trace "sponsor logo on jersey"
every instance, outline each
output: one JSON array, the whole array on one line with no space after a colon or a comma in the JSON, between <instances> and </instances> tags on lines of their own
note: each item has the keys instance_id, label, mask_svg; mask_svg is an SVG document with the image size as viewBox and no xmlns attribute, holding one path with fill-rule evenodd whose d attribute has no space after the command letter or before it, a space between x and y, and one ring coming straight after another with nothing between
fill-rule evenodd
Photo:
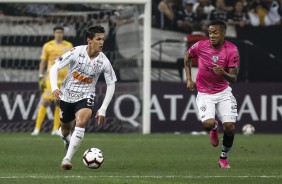
<instances>
[{"instance_id":1,"label":"sponsor logo on jersey","mask_svg":"<svg viewBox=\"0 0 282 184\"><path fill-rule=\"evenodd\" d=\"M73 78L74 78L82 82L84 82L88 84L92 83L93 82L93 78L89 77L86 77L82 75L75 71L73 74Z\"/></svg>"},{"instance_id":2,"label":"sponsor logo on jersey","mask_svg":"<svg viewBox=\"0 0 282 184\"><path fill-rule=\"evenodd\" d=\"M97 60L98 63L103 64L103 62L99 60Z\"/></svg>"},{"instance_id":3,"label":"sponsor logo on jersey","mask_svg":"<svg viewBox=\"0 0 282 184\"><path fill-rule=\"evenodd\" d=\"M70 99L77 100L81 98L83 98L84 93L77 93L69 91L65 91L67 92L67 97Z\"/></svg>"}]
</instances>

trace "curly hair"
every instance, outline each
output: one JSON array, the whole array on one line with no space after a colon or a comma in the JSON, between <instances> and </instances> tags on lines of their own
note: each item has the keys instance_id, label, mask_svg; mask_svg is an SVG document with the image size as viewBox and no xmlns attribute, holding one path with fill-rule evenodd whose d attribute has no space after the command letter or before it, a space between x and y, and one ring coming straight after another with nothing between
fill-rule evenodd
<instances>
[{"instance_id":1,"label":"curly hair","mask_svg":"<svg viewBox=\"0 0 282 184\"><path fill-rule=\"evenodd\" d=\"M221 29L225 31L227 28L227 27L224 21L220 20L216 20L212 21L209 25L209 26L214 25L219 25Z\"/></svg>"}]
</instances>

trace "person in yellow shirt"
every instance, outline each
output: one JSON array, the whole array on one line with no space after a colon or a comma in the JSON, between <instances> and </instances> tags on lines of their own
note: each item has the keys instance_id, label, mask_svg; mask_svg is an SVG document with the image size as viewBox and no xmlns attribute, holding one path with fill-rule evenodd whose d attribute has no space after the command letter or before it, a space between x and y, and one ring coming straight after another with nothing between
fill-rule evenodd
<instances>
[{"instance_id":1,"label":"person in yellow shirt","mask_svg":"<svg viewBox=\"0 0 282 184\"><path fill-rule=\"evenodd\" d=\"M55 62L55 60L65 53L70 50L73 46L70 42L63 40L64 32L64 28L61 26L57 26L53 28L54 34L54 40L49 41L44 44L42 51L41 58L41 62L39 68L39 89L42 93L41 99L41 103L38 112L36 122L34 130L31 135L35 136L39 134L41 127L46 115L46 111L48 106L50 106L52 101L56 102L56 105L54 115L54 122L52 131L51 135L58 135L58 131L60 124L60 111L59 104L53 99L52 94L49 76L49 71L52 66ZM63 70L58 73L58 85L59 87L66 76L68 68L67 67Z\"/></svg>"}]
</instances>

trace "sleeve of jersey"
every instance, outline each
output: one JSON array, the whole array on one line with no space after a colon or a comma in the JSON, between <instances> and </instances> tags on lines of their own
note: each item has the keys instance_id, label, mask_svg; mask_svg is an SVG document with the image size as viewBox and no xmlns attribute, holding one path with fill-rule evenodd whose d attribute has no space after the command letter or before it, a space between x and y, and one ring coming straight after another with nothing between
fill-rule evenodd
<instances>
[{"instance_id":1,"label":"sleeve of jersey","mask_svg":"<svg viewBox=\"0 0 282 184\"><path fill-rule=\"evenodd\" d=\"M228 67L238 67L240 63L240 59L239 54L237 48L234 48L230 53Z\"/></svg>"},{"instance_id":2,"label":"sleeve of jersey","mask_svg":"<svg viewBox=\"0 0 282 184\"><path fill-rule=\"evenodd\" d=\"M67 66L72 60L72 58L74 54L74 52L72 52L71 50L67 52L61 56L57 59L56 60L55 62L58 63L58 68L59 70Z\"/></svg>"},{"instance_id":3,"label":"sleeve of jersey","mask_svg":"<svg viewBox=\"0 0 282 184\"><path fill-rule=\"evenodd\" d=\"M106 83L107 84L111 84L117 81L117 79L114 71L111 64L110 63L109 61L106 65L104 72L104 76Z\"/></svg>"},{"instance_id":4,"label":"sleeve of jersey","mask_svg":"<svg viewBox=\"0 0 282 184\"><path fill-rule=\"evenodd\" d=\"M59 64L58 62L56 63L51 67L49 73L50 71L50 80L52 91L52 92L57 89L58 89L57 81L58 77Z\"/></svg>"},{"instance_id":5,"label":"sleeve of jersey","mask_svg":"<svg viewBox=\"0 0 282 184\"><path fill-rule=\"evenodd\" d=\"M197 56L198 49L199 43L198 41L197 43L193 44L189 49L189 51L188 49L189 54L192 58Z\"/></svg>"},{"instance_id":6,"label":"sleeve of jersey","mask_svg":"<svg viewBox=\"0 0 282 184\"><path fill-rule=\"evenodd\" d=\"M107 90L105 96L105 97L101 106L99 110L98 109L99 115L105 116L106 115L106 111L109 104L112 99L113 96L115 91L115 83L110 83L112 84L107 84Z\"/></svg>"},{"instance_id":7,"label":"sleeve of jersey","mask_svg":"<svg viewBox=\"0 0 282 184\"><path fill-rule=\"evenodd\" d=\"M65 67L71 62L72 58L73 52L69 51L68 52L64 54L57 59L56 58L55 64L51 67L50 72L50 80L51 84L52 92L56 89L58 89L57 80L58 82L58 70L59 70Z\"/></svg>"}]
</instances>

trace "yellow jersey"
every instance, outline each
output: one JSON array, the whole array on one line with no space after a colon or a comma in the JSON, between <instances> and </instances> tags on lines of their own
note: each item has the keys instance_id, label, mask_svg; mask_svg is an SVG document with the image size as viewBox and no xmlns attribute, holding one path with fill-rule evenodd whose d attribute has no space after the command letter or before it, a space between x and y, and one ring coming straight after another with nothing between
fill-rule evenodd
<instances>
[{"instance_id":1,"label":"yellow jersey","mask_svg":"<svg viewBox=\"0 0 282 184\"><path fill-rule=\"evenodd\" d=\"M53 99L52 96L51 86L50 81L49 71L52 66L55 62L55 60L68 51L72 48L73 48L73 45L69 42L64 40L59 44L58 45L55 41L55 39L44 44L42 51L42 53L40 59L43 60L47 61L47 70L45 78L46 82L46 88L45 88L43 93L42 94L42 98L49 99ZM67 74L68 70L68 67L66 67L61 70L58 71L58 86L60 87Z\"/></svg>"},{"instance_id":2,"label":"yellow jersey","mask_svg":"<svg viewBox=\"0 0 282 184\"><path fill-rule=\"evenodd\" d=\"M43 60L47 61L47 70L46 81L49 80L49 71L52 66L55 62L55 60L65 53L70 50L73 46L70 42L64 40L59 44L58 45L55 41L55 39L44 44L42 51L42 53L40 59ZM68 67L65 68L59 71L58 76L58 83L60 83L63 81L67 74Z\"/></svg>"}]
</instances>

